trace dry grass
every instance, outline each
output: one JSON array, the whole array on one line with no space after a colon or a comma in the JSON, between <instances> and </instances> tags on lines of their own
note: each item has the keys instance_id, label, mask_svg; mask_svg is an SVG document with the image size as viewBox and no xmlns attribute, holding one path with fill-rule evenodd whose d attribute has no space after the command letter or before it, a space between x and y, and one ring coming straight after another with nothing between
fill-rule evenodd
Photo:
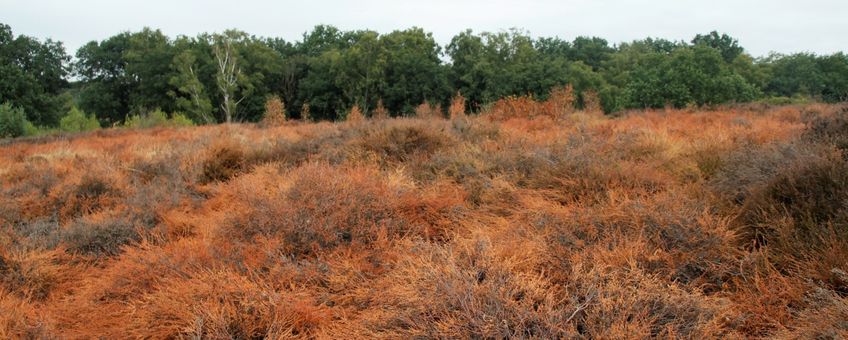
<instances>
[{"instance_id":1,"label":"dry grass","mask_svg":"<svg viewBox=\"0 0 848 340\"><path fill-rule=\"evenodd\" d=\"M775 107L729 107L710 112L666 110L630 113L618 118L602 117L590 100L585 111L573 111L574 93L562 88L544 103L528 98L507 98L479 116L465 115L465 102L457 95L445 120L440 108L422 103L415 118L367 119L352 111L351 123L303 123L205 126L186 129L125 130L7 142L0 149L0 338L742 338L843 338L848 336L848 168L845 157L845 109L837 106Z\"/></svg>"}]
</instances>

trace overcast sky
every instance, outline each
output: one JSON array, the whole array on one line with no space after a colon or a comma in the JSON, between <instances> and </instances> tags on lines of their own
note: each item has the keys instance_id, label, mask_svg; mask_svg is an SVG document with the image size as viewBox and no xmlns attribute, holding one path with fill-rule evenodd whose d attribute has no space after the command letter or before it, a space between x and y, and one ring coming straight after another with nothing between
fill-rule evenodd
<instances>
[{"instance_id":1,"label":"overcast sky","mask_svg":"<svg viewBox=\"0 0 848 340\"><path fill-rule=\"evenodd\" d=\"M299 40L303 33L317 24L331 24L344 30L372 29L382 33L417 26L433 33L438 42L444 45L457 33L467 28L477 31L497 31L514 27L526 29L534 36L556 36L570 40L579 35L600 36L613 43L651 37L690 41L695 34L716 30L735 36L752 55L763 56L772 51L784 53L803 52L830 53L848 50L848 0L663 0L647 1L605 0L501 0L485 1L437 0L433 1L381 0L340 1L172 0L121 1L115 0L0 0L0 22L10 25L14 33L63 41L71 54L86 41L103 39L122 31L135 31L147 26L161 29L170 36L189 35L235 28L257 35L281 37L290 40Z\"/></svg>"}]
</instances>

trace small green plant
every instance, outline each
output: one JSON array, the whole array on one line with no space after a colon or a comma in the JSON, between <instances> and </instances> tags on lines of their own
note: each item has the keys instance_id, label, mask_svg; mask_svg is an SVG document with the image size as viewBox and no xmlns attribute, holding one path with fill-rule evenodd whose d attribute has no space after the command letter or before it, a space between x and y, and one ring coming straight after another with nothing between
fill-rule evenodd
<instances>
[{"instance_id":1,"label":"small green plant","mask_svg":"<svg viewBox=\"0 0 848 340\"><path fill-rule=\"evenodd\" d=\"M184 114L179 112L177 112L172 114L172 117L168 121L168 125L172 127L176 127L195 126L194 122Z\"/></svg>"},{"instance_id":2,"label":"small green plant","mask_svg":"<svg viewBox=\"0 0 848 340\"><path fill-rule=\"evenodd\" d=\"M100 128L100 125L94 115L88 115L84 112L76 107L72 107L68 114L60 120L60 130L66 132L81 132L93 130Z\"/></svg>"},{"instance_id":3,"label":"small green plant","mask_svg":"<svg viewBox=\"0 0 848 340\"><path fill-rule=\"evenodd\" d=\"M124 127L137 129L159 127L170 127L193 126L194 122L192 120L182 113L173 113L169 120L167 113L159 109L158 109L143 115L134 115L127 118L124 123Z\"/></svg>"},{"instance_id":4,"label":"small green plant","mask_svg":"<svg viewBox=\"0 0 848 340\"><path fill-rule=\"evenodd\" d=\"M17 137L25 135L28 131L27 127L33 125L27 121L23 109L13 107L9 102L4 104L0 105L0 138L11 137Z\"/></svg>"}]
</instances>

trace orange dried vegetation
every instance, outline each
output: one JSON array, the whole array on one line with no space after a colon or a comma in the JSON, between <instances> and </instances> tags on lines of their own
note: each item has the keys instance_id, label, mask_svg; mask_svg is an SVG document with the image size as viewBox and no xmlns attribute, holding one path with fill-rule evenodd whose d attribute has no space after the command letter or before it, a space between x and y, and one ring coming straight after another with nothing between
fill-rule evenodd
<instances>
[{"instance_id":1,"label":"orange dried vegetation","mask_svg":"<svg viewBox=\"0 0 848 340\"><path fill-rule=\"evenodd\" d=\"M364 119L356 106L347 117L358 124L324 122L282 125L269 129L251 123L171 129L107 130L83 134L0 141L0 338L718 338L848 338L848 165L845 148L848 108L832 105L772 107L736 106L706 111L672 109L629 113L617 118L602 116L590 92L581 94L583 111L575 111L573 88L554 89L546 102L527 97L504 98L481 115L466 115L464 99L457 94L444 120L440 108L423 103L413 118Z\"/></svg>"}]
</instances>

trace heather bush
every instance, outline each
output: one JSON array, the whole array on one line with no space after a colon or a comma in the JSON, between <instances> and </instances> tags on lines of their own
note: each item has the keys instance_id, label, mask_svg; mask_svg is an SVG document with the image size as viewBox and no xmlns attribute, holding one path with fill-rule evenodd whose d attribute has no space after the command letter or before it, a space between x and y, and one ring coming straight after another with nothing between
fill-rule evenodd
<instances>
[{"instance_id":1,"label":"heather bush","mask_svg":"<svg viewBox=\"0 0 848 340\"><path fill-rule=\"evenodd\" d=\"M750 196L752 192L775 176L779 170L789 164L799 164L808 163L819 158L818 153L821 151L809 145L798 143L790 144L772 144L760 146L742 145L739 149L724 156L719 167L709 181L712 189L720 195L723 202L741 204Z\"/></svg>"},{"instance_id":2,"label":"heather bush","mask_svg":"<svg viewBox=\"0 0 848 340\"><path fill-rule=\"evenodd\" d=\"M357 123L357 122L361 122L365 119L364 115L358 105L354 105L346 114L345 117L345 121Z\"/></svg>"},{"instance_id":3,"label":"heather bush","mask_svg":"<svg viewBox=\"0 0 848 340\"><path fill-rule=\"evenodd\" d=\"M376 107L372 113L372 118L380 120L381 119L386 119L390 117L388 110L384 107L382 99L379 99Z\"/></svg>"},{"instance_id":4,"label":"heather bush","mask_svg":"<svg viewBox=\"0 0 848 340\"><path fill-rule=\"evenodd\" d=\"M275 95L268 98L265 103L265 111L262 120L262 124L265 126L270 126L270 127L282 125L286 121L285 110L285 105L279 97Z\"/></svg>"},{"instance_id":5,"label":"heather bush","mask_svg":"<svg viewBox=\"0 0 848 340\"><path fill-rule=\"evenodd\" d=\"M136 242L140 240L140 236L135 227L126 221L109 216L101 215L96 215L82 218L75 221L62 233L62 241L69 253L100 257L105 257L117 255L121 252L121 247Z\"/></svg>"},{"instance_id":6,"label":"heather bush","mask_svg":"<svg viewBox=\"0 0 848 340\"><path fill-rule=\"evenodd\" d=\"M98 212L110 207L114 205L120 192L114 181L107 175L100 173L86 173L77 181L71 182L62 187L55 188L51 193L55 203L58 207L59 218L64 221L81 216Z\"/></svg>"},{"instance_id":7,"label":"heather bush","mask_svg":"<svg viewBox=\"0 0 848 340\"><path fill-rule=\"evenodd\" d=\"M444 118L444 113L442 110L441 104L430 104L427 100L415 107L415 116L419 118Z\"/></svg>"},{"instance_id":8,"label":"heather bush","mask_svg":"<svg viewBox=\"0 0 848 340\"><path fill-rule=\"evenodd\" d=\"M304 103L301 108L301 110L300 114L301 120L308 122L313 120L313 118L311 115L310 109L310 105L308 103Z\"/></svg>"},{"instance_id":9,"label":"heather bush","mask_svg":"<svg viewBox=\"0 0 848 340\"><path fill-rule=\"evenodd\" d=\"M444 132L444 126L440 125L409 121L395 122L382 126L376 126L364 129L359 144L365 151L375 153L385 160L391 162L402 162L416 156L427 156L441 148L449 145L453 142L451 136Z\"/></svg>"},{"instance_id":10,"label":"heather bush","mask_svg":"<svg viewBox=\"0 0 848 340\"><path fill-rule=\"evenodd\" d=\"M768 107L732 106L713 111L675 110L632 112L615 117L573 111L574 96L565 87L558 110L554 99L510 98L501 103L505 119L481 116L454 116L452 120L413 118L363 120L358 123L284 124L267 130L259 124L229 124L176 129L107 129L87 134L46 136L0 142L0 311L0 338L591 338L838 338L843 335L848 278L848 176L848 163L838 148L842 107L835 105Z\"/></svg>"},{"instance_id":11,"label":"heather bush","mask_svg":"<svg viewBox=\"0 0 848 340\"><path fill-rule=\"evenodd\" d=\"M4 289L24 297L40 300L46 299L53 289L60 282L61 270L57 264L60 256L54 251L43 252L13 251L4 255L0 252L0 292Z\"/></svg>"},{"instance_id":12,"label":"heather bush","mask_svg":"<svg viewBox=\"0 0 848 340\"><path fill-rule=\"evenodd\" d=\"M848 165L844 159L831 157L810 162L790 164L759 188L755 192L746 202L739 218L744 227L744 234L747 240L751 240L755 246L768 245L790 253L796 248L816 248L828 237L835 236L848 242L848 220L843 219L848 216ZM828 228L833 228L834 236L828 233ZM790 219L777 222L781 217Z\"/></svg>"},{"instance_id":13,"label":"heather bush","mask_svg":"<svg viewBox=\"0 0 848 340\"><path fill-rule=\"evenodd\" d=\"M295 255L312 254L344 244L356 243L369 244L380 232L399 233L403 227L398 220L393 218L390 207L392 196L387 187L378 181L374 172L363 169L337 170L321 164L308 163L284 175L291 181L290 187L283 190L279 185L268 187L270 181L283 176L275 175L275 169L266 167L244 178L238 182L253 182L257 185L265 185L267 190L260 193L238 192L235 197L239 200L252 203L243 213L232 216L224 229L223 237L237 237L250 241L255 235L277 235L283 238L288 253Z\"/></svg>"},{"instance_id":14,"label":"heather bush","mask_svg":"<svg viewBox=\"0 0 848 340\"><path fill-rule=\"evenodd\" d=\"M848 159L848 106L838 111L827 114L823 114L815 115L808 123L808 127L803 136L808 140L815 142L831 144L842 151L843 155Z\"/></svg>"},{"instance_id":15,"label":"heather bush","mask_svg":"<svg viewBox=\"0 0 848 340\"><path fill-rule=\"evenodd\" d=\"M461 93L457 92L457 93L452 99L448 110L449 116L451 120L460 119L465 117L466 107L466 99Z\"/></svg>"},{"instance_id":16,"label":"heather bush","mask_svg":"<svg viewBox=\"0 0 848 340\"><path fill-rule=\"evenodd\" d=\"M202 183L207 183L225 181L242 172L248 167L248 155L243 146L237 142L231 141L223 141L213 145L207 150L203 160L201 173L198 180Z\"/></svg>"}]
</instances>

